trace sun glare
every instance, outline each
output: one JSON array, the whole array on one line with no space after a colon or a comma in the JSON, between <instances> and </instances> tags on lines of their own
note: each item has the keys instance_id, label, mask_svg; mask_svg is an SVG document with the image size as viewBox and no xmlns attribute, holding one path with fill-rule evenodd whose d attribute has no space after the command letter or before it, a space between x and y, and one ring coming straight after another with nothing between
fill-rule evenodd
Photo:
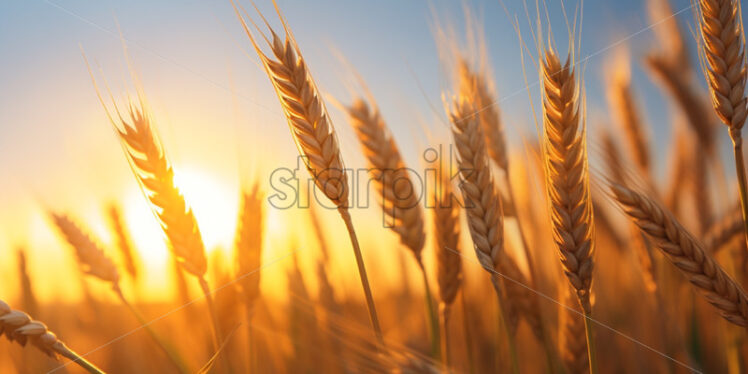
<instances>
[{"instance_id":1,"label":"sun glare","mask_svg":"<svg viewBox=\"0 0 748 374\"><path fill-rule=\"evenodd\" d=\"M197 220L207 250L212 250L219 247L225 251L231 248L236 227L239 202L239 192L219 182L217 178L194 170L186 169L175 171L175 182L183 194L188 204L192 208Z\"/></svg>"}]
</instances>

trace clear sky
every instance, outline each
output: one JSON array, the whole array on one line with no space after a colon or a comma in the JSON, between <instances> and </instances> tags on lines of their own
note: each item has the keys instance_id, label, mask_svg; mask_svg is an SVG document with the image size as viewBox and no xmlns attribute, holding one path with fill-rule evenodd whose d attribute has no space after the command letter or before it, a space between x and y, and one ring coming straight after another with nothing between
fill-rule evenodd
<instances>
[{"instance_id":1,"label":"clear sky","mask_svg":"<svg viewBox=\"0 0 748 374\"><path fill-rule=\"evenodd\" d=\"M138 232L140 245L145 246L150 266L161 267L166 257L155 221L150 216L96 95L80 50L85 50L99 80L105 76L118 100L133 92L117 28L118 24L153 110L159 131L189 197L191 193L208 246L230 247L234 227L222 223L234 221L240 184L259 166L265 169L295 166L295 150L277 100L227 0L150 1L30 0L0 2L0 258L0 269L11 269L15 245L29 245L34 265L53 270L49 263L68 263L67 249L58 243L40 211L45 206L75 214L108 243L102 206L113 200L127 206L128 221ZM345 87L345 68L331 51L340 50L368 82L409 163L418 163L415 137L423 124L444 133L441 95L446 86L432 32L434 13L463 29L462 1L389 1L278 0L321 90L345 102L350 99ZM635 59L651 48L653 37L643 1L594 0L584 2L580 58L589 57L584 68L591 118L608 118L603 94L601 66L617 42L625 39ZM491 66L513 149L521 148L520 135L534 136L535 132L519 52L519 41L508 17L498 0L465 2L484 21ZM667 104L637 62L633 62L634 82L656 145L667 144L669 124ZM363 165L353 133L340 112L330 107L347 162L355 167ZM566 30L560 1L547 0L551 21L557 40L565 40ZM519 18L524 38L530 38L522 0L504 0L509 14ZM689 0L672 0L672 6L683 27L694 22ZM526 76L534 99L538 100L537 73L531 69ZM278 26L270 1L258 0L260 10ZM16 284L12 275L0 275L0 284ZM44 281L51 283L60 276L51 270ZM577 3L566 1L567 12L572 15ZM203 197L211 194L221 196L212 200Z\"/></svg>"}]
</instances>

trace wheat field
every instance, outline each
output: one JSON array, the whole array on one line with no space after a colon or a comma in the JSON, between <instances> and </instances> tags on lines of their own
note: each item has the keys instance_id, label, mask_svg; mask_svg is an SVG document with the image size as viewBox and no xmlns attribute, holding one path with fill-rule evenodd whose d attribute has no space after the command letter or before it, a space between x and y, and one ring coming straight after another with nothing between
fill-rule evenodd
<instances>
[{"instance_id":1,"label":"wheat field","mask_svg":"<svg viewBox=\"0 0 748 374\"><path fill-rule=\"evenodd\" d=\"M227 0L212 16L241 59L224 61L230 84L214 81L127 33L138 24L114 21L111 29L89 21L59 1L46 4L102 31L120 44L115 66L98 41L78 42L76 61L91 109L60 108L55 102L35 102L35 110L64 114L62 121L91 122L97 131L69 130L64 137L34 133L34 161L10 155L14 163L34 165L57 143L74 144L86 162L67 162L64 154L39 185L25 180L33 165L5 176L19 184L30 203L21 214L14 197L2 197L9 215L5 251L0 252L0 373L675 373L748 373L748 199L742 131L747 115L745 38L740 0L641 0L641 29L623 36L600 31L598 5L567 1L512 4L430 4L423 33L433 45L432 69L379 52L377 43L410 47L410 38L389 38L387 22L420 15L376 14L360 18L361 27L382 21L380 41L358 40L354 52L335 44L356 34L318 38L303 26L328 22L335 12L320 6L276 0L254 2ZM186 101L183 116L159 108L191 94L168 74L143 74L141 66L150 57L165 61L223 91L228 101ZM396 80L424 97L382 90L383 77L367 73L374 64L396 61L413 80ZM188 43L190 52L211 49L196 29L169 43ZM234 112L232 119L199 117L218 108ZM231 144L243 144L224 161L211 165L213 153L230 153ZM500 85L510 74L525 84L518 90ZM509 32L499 38L491 32L494 23L505 23ZM585 42L605 37L604 48L590 51ZM516 53L507 55L498 40L514 42ZM519 94L526 100L526 111L510 103ZM35 127L4 133L10 141ZM189 174L190 159L208 172ZM502 70L511 61L521 67L520 73ZM247 92L263 101L247 107ZM634 43L639 34L648 34L648 44ZM249 83L240 78L245 70L257 78ZM173 141L191 130L190 142ZM334 79L346 89L327 90ZM124 21L132 14L118 3ZM251 114L260 106L272 115Z\"/></svg>"}]
</instances>

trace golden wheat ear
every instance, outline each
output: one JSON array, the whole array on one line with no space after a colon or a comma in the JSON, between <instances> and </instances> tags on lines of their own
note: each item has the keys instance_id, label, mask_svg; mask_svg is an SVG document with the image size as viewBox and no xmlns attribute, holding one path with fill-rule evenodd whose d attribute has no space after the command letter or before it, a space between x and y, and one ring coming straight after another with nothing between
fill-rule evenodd
<instances>
[{"instance_id":1,"label":"golden wheat ear","mask_svg":"<svg viewBox=\"0 0 748 374\"><path fill-rule=\"evenodd\" d=\"M91 238L86 232L67 215L54 213L50 213L50 217L65 239L74 250L80 266L85 273L110 283L117 293L119 291L119 285L120 275L116 265L105 253L98 243Z\"/></svg>"},{"instance_id":2,"label":"golden wheat ear","mask_svg":"<svg viewBox=\"0 0 748 374\"><path fill-rule=\"evenodd\" d=\"M348 182L337 138L324 103L297 44L279 10L278 15L283 23L285 35L282 40L263 17L265 24L271 35L272 40L268 39L251 18L244 12L246 16L271 50L272 56L264 54L255 36L237 7L235 5L235 11L245 31L262 62L266 72L277 94L297 148L314 180L317 186L340 209L348 206Z\"/></svg>"},{"instance_id":3,"label":"golden wheat ear","mask_svg":"<svg viewBox=\"0 0 748 374\"><path fill-rule=\"evenodd\" d=\"M44 323L34 320L27 314L21 311L11 309L8 304L0 299L0 336L5 335L7 339L20 345L25 346L30 343L44 353L51 357L56 358L58 354L68 358L90 373L95 374L101 374L105 372L86 360L69 348L50 331Z\"/></svg>"},{"instance_id":4,"label":"golden wheat ear","mask_svg":"<svg viewBox=\"0 0 748 374\"><path fill-rule=\"evenodd\" d=\"M618 184L611 184L611 190L614 198L628 216L644 233L648 235L663 253L705 298L725 319L734 324L744 327L748 326L748 298L740 285L732 279L704 248L703 244L697 240L666 210L653 200L638 192Z\"/></svg>"},{"instance_id":5,"label":"golden wheat ear","mask_svg":"<svg viewBox=\"0 0 748 374\"><path fill-rule=\"evenodd\" d=\"M576 76L572 50L563 64L553 48L546 48L542 57L540 73L543 84L543 117L544 155L546 178L545 182L550 208L551 224L554 240L557 246L560 260L565 274L569 282L574 289L585 316L584 320L590 373L597 374L597 356L595 347L594 330L591 319L592 309L591 297L593 280L595 231L593 208L590 191L590 177L588 167L584 105L581 80Z\"/></svg>"},{"instance_id":6,"label":"golden wheat ear","mask_svg":"<svg viewBox=\"0 0 748 374\"><path fill-rule=\"evenodd\" d=\"M248 15L247 16L271 49L273 56L269 56L260 49L256 39L234 2L234 10L259 57L278 97L296 146L317 186L336 206L346 226L352 245L373 329L380 347L384 348L385 344L363 258L348 207L349 186L338 140L324 103L297 44L276 3L274 2L277 14L283 23L285 34L284 41L279 37L259 12L272 36L272 42L263 34Z\"/></svg>"},{"instance_id":7,"label":"golden wheat ear","mask_svg":"<svg viewBox=\"0 0 748 374\"><path fill-rule=\"evenodd\" d=\"M722 121L728 128L732 143L742 211L746 241L748 242L748 188L743 151L742 129L748 115L748 98L745 91L748 71L745 52L745 41L740 2L735 0L699 0L699 22L701 37L701 54L714 109Z\"/></svg>"}]
</instances>

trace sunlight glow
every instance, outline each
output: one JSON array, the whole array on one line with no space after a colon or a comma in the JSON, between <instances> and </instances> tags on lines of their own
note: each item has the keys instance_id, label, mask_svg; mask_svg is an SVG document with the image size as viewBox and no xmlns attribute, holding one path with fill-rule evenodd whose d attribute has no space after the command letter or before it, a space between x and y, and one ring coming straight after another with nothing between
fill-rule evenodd
<instances>
[{"instance_id":1,"label":"sunlight glow","mask_svg":"<svg viewBox=\"0 0 748 374\"><path fill-rule=\"evenodd\" d=\"M207 250L212 250L216 248L221 248L225 251L232 247L237 221L239 201L239 192L234 190L219 182L218 178L190 169L175 170L175 182L182 192L189 206L191 206L198 222L204 243Z\"/></svg>"}]
</instances>

